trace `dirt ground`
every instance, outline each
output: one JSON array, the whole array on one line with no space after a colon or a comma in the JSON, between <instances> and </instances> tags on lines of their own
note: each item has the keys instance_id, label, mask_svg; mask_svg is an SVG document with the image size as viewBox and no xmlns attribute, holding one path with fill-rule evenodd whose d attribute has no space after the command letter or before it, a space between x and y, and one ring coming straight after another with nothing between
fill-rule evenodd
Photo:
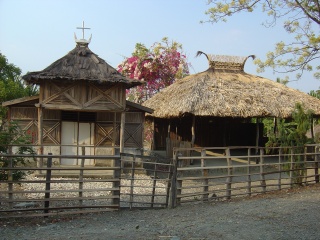
<instances>
[{"instance_id":1,"label":"dirt ground","mask_svg":"<svg viewBox=\"0 0 320 240\"><path fill-rule=\"evenodd\" d=\"M204 203L185 205L172 209L150 210L125 210L78 216L41 218L35 219L31 218L19 219L0 219L0 239L103 239L158 239L162 240L205 239L308 239L320 239L320 184L298 188L247 198L239 198L228 201L215 201Z\"/></svg>"}]
</instances>

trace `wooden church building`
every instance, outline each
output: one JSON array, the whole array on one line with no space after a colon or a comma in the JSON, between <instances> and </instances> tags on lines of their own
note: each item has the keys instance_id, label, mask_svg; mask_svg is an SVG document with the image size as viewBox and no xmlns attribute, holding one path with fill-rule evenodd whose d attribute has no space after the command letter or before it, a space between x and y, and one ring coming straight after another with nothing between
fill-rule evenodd
<instances>
[{"instance_id":1,"label":"wooden church building","mask_svg":"<svg viewBox=\"0 0 320 240\"><path fill-rule=\"evenodd\" d=\"M17 122L24 131L31 136L33 144L38 145L40 154L46 154L50 152L54 154L69 155L81 155L84 148L86 155L110 155L122 152L132 151L143 148L143 129L145 113L152 113L151 109L126 100L126 89L141 85L141 81L126 78L97 55L90 50L88 46L91 40L79 39L75 35L76 47L63 57L59 59L43 70L28 73L22 77L28 84L34 84L39 86L39 95L9 101L1 104L8 107L8 120ZM79 164L77 159L61 158L59 164L64 165L74 165ZM101 160L85 160L85 165L104 165Z\"/></svg>"}]
</instances>

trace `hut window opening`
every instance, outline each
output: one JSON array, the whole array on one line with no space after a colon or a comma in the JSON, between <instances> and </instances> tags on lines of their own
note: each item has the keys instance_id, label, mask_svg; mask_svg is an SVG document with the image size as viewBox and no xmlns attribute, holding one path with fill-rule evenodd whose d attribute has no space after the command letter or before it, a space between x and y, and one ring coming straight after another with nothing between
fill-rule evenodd
<instances>
[{"instance_id":1,"label":"hut window opening","mask_svg":"<svg viewBox=\"0 0 320 240\"><path fill-rule=\"evenodd\" d=\"M96 113L94 112L82 112L66 111L62 111L61 116L61 120L64 121L84 122L95 122L96 120Z\"/></svg>"}]
</instances>

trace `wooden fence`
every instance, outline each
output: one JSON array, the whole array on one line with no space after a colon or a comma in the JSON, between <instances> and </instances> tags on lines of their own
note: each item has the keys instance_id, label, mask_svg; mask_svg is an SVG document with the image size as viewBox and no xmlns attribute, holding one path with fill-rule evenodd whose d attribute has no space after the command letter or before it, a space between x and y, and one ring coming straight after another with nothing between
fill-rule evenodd
<instances>
[{"instance_id":1,"label":"wooden fence","mask_svg":"<svg viewBox=\"0 0 320 240\"><path fill-rule=\"evenodd\" d=\"M174 148L173 174L171 190L171 207L175 207L184 203L199 201L211 201L225 199L230 199L231 197L250 196L253 194L266 193L271 191L294 187L296 185L305 185L319 182L319 145L307 145L303 148L275 148L271 149L250 147L207 148ZM184 151L191 151L191 157L183 157L180 153ZM186 166L185 161L190 162L191 159L194 164Z\"/></svg>"},{"instance_id":2,"label":"wooden fence","mask_svg":"<svg viewBox=\"0 0 320 240\"><path fill-rule=\"evenodd\" d=\"M41 155L7 154L0 154L1 163L8 162L7 166L0 165L0 187L0 218L15 217L29 217L71 214L77 214L108 211L117 210L121 208L150 208L167 207L170 185L171 164L161 163L156 157L144 156L130 154L95 156L83 155ZM66 159L77 159L78 165L60 165L59 163L61 158ZM24 166L19 165L15 166L14 161L19 158L22 158L30 162ZM99 160L99 166L90 166L83 164L91 159ZM27 173L25 178L18 180L15 179L15 175L19 173ZM101 166L104 161L113 162L112 166Z\"/></svg>"},{"instance_id":3,"label":"wooden fence","mask_svg":"<svg viewBox=\"0 0 320 240\"><path fill-rule=\"evenodd\" d=\"M102 160L113 160L118 163L121 156L82 156L60 155L50 155L36 155L34 162L27 166L13 166L1 167L0 170L8 175L7 179L2 179L0 183L0 218L13 217L38 216L44 216L108 211L119 208L120 204L120 177L120 166L108 167L104 167L84 166L84 160L92 158ZM81 159L81 164L74 166L62 166L52 165L52 158L62 158ZM0 158L6 158L10 161L15 158L20 157L26 158L31 156L13 154L2 154ZM28 175L23 179L15 180L14 175L18 172L24 172ZM37 161L47 162L44 167L37 167Z\"/></svg>"},{"instance_id":4,"label":"wooden fence","mask_svg":"<svg viewBox=\"0 0 320 240\"><path fill-rule=\"evenodd\" d=\"M181 204L203 201L216 201L243 196L249 196L287 188L291 188L297 185L305 185L319 182L319 163L320 145L307 145L303 148L276 148L272 149L249 147L208 148L175 148L172 162L164 160L158 157L128 154L97 156L43 155L36 155L0 154L2 164L6 160L9 164L0 166L0 176L6 176L0 180L0 218L14 217L41 216L47 217L53 215L88 213L115 210L123 208L146 208L175 207ZM78 165L63 166L54 161L61 158L79 158ZM100 163L104 161L113 162L112 166L92 166L84 165L85 161L91 158L98 159ZM20 157L29 158L30 164L23 166L14 166L13 161ZM28 173L24 179L14 180L18 171ZM183 155L183 150L189 153Z\"/></svg>"}]
</instances>

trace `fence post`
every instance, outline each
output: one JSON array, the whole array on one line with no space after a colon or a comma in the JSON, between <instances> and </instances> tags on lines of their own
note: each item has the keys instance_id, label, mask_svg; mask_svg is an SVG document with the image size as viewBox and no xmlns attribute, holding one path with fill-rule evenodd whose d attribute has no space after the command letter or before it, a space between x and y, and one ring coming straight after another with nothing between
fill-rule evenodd
<instances>
[{"instance_id":1,"label":"fence post","mask_svg":"<svg viewBox=\"0 0 320 240\"><path fill-rule=\"evenodd\" d=\"M315 163L314 164L315 178L315 182L318 183L319 183L319 174L318 170L319 166L319 159L318 155L319 151L319 146L315 146L315 155L314 159Z\"/></svg>"},{"instance_id":2,"label":"fence post","mask_svg":"<svg viewBox=\"0 0 320 240\"><path fill-rule=\"evenodd\" d=\"M226 198L229 199L231 198L231 192L232 180L232 176L233 172L231 160L230 155L230 149L228 148L224 151L226 151L226 157L227 163L228 169L227 167L228 175L226 182Z\"/></svg>"},{"instance_id":3,"label":"fence post","mask_svg":"<svg viewBox=\"0 0 320 240\"><path fill-rule=\"evenodd\" d=\"M177 205L176 201L177 191L177 166L178 162L177 157L177 151L174 151L173 154L173 159L172 172L171 187L171 191L170 206L171 208L175 208Z\"/></svg>"},{"instance_id":4,"label":"fence post","mask_svg":"<svg viewBox=\"0 0 320 240\"><path fill-rule=\"evenodd\" d=\"M204 178L203 181L203 193L204 191L203 197L203 201L208 201L208 195L209 197L208 188L209 190L208 184L209 184L207 176L208 176L208 169L202 169L202 173ZM201 161L201 166L202 168L206 167L206 160L202 158ZM206 155L206 150L204 149L202 150L201 151L201 157L205 157Z\"/></svg>"},{"instance_id":5,"label":"fence post","mask_svg":"<svg viewBox=\"0 0 320 240\"><path fill-rule=\"evenodd\" d=\"M248 196L251 196L251 171L250 167L251 161L251 148L248 148L248 159L247 174L248 174L247 177L247 192Z\"/></svg>"},{"instance_id":6,"label":"fence post","mask_svg":"<svg viewBox=\"0 0 320 240\"><path fill-rule=\"evenodd\" d=\"M154 202L156 191L157 174L158 169L157 165L158 167L157 162L157 158L155 158L154 161L154 167L153 182L152 190L151 203L151 208L153 208L154 204Z\"/></svg>"},{"instance_id":7,"label":"fence post","mask_svg":"<svg viewBox=\"0 0 320 240\"><path fill-rule=\"evenodd\" d=\"M84 165L85 159L83 158L81 158L81 163L80 168L81 166L79 177L79 198L81 198L83 197L83 179ZM83 146L81 147L82 151L82 156L85 156L85 147ZM80 205L82 205L83 201L84 200L80 199L79 202Z\"/></svg>"},{"instance_id":8,"label":"fence post","mask_svg":"<svg viewBox=\"0 0 320 240\"><path fill-rule=\"evenodd\" d=\"M260 150L260 177L261 181L260 179L262 190L262 192L265 193L266 191L266 183L265 179L264 164L264 151L261 147Z\"/></svg>"},{"instance_id":9,"label":"fence post","mask_svg":"<svg viewBox=\"0 0 320 240\"><path fill-rule=\"evenodd\" d=\"M308 179L307 175L308 177L307 173L308 169L307 159L308 153L307 146L304 146L304 158L303 171L303 175L304 181L303 181L300 183L304 182L305 186L306 185L308 184L307 177Z\"/></svg>"},{"instance_id":10,"label":"fence post","mask_svg":"<svg viewBox=\"0 0 320 240\"><path fill-rule=\"evenodd\" d=\"M113 167L115 168L113 171L113 178L114 180L112 184L112 188L118 189L112 191L112 194L114 198L112 200L112 204L117 205L118 205L118 208L120 208L120 184L121 168L121 159L122 155L120 152L120 158L118 159L115 158L113 161Z\"/></svg>"},{"instance_id":11,"label":"fence post","mask_svg":"<svg viewBox=\"0 0 320 240\"><path fill-rule=\"evenodd\" d=\"M51 176L52 158L52 153L48 153L47 165L46 176L46 183L45 192L44 213L49 213L50 197L50 193L51 185L50 187L51 181ZM47 217L49 216L44 216Z\"/></svg>"},{"instance_id":12,"label":"fence post","mask_svg":"<svg viewBox=\"0 0 320 240\"><path fill-rule=\"evenodd\" d=\"M133 199L134 189L134 185L135 169L135 163L136 157L134 154L133 157L131 168L131 173L130 188L130 199L129 203L130 209L132 209Z\"/></svg>"},{"instance_id":13,"label":"fence post","mask_svg":"<svg viewBox=\"0 0 320 240\"><path fill-rule=\"evenodd\" d=\"M13 207L13 175L13 157L12 146L9 146L8 150L9 158L9 162L8 179L9 183L8 184L8 188L9 194L8 192L9 202L9 208L12 209Z\"/></svg>"},{"instance_id":14,"label":"fence post","mask_svg":"<svg viewBox=\"0 0 320 240\"><path fill-rule=\"evenodd\" d=\"M290 170L289 174L290 180L290 188L293 188L293 170L294 166L293 159L293 149L291 146L290 151Z\"/></svg>"},{"instance_id":15,"label":"fence post","mask_svg":"<svg viewBox=\"0 0 320 240\"><path fill-rule=\"evenodd\" d=\"M280 146L279 150L278 163L278 173L279 171L278 176L278 190L281 190L282 186L281 187L282 177L282 168L283 170L282 165L282 149Z\"/></svg>"}]
</instances>

